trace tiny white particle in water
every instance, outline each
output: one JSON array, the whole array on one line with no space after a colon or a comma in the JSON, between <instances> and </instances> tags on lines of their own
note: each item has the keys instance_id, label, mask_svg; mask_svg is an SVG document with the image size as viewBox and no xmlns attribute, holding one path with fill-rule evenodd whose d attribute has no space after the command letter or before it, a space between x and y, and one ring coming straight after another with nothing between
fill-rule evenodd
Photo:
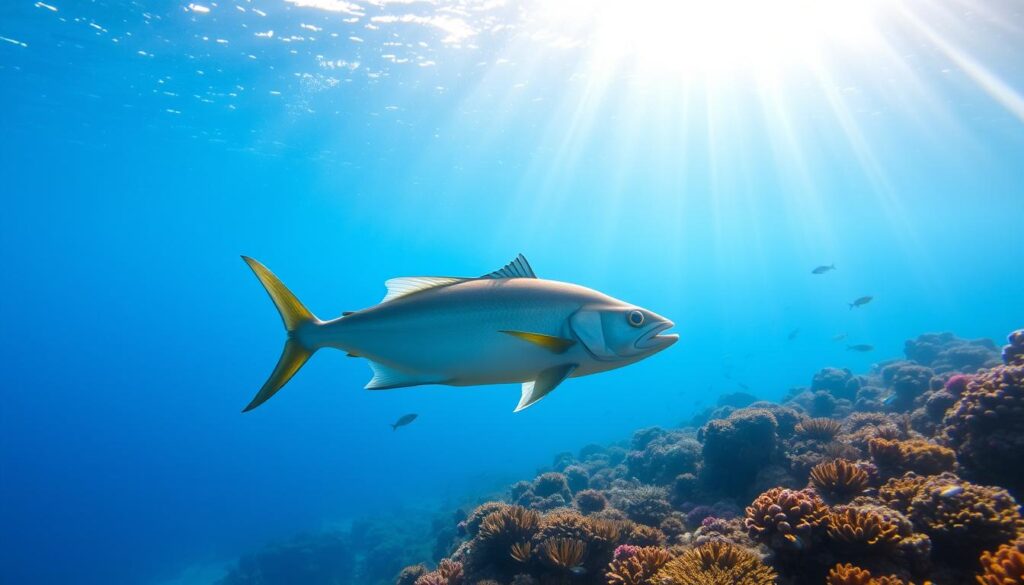
<instances>
[{"instance_id":1,"label":"tiny white particle in water","mask_svg":"<svg viewBox=\"0 0 1024 585\"><path fill-rule=\"evenodd\" d=\"M273 90L269 91L270 95L274 95L276 96L281 95L281 92L279 91L278 91Z\"/></svg>"},{"instance_id":2,"label":"tiny white particle in water","mask_svg":"<svg viewBox=\"0 0 1024 585\"><path fill-rule=\"evenodd\" d=\"M181 111L170 109L166 109L165 111L172 114L179 115L181 114Z\"/></svg>"},{"instance_id":3,"label":"tiny white particle in water","mask_svg":"<svg viewBox=\"0 0 1024 585\"><path fill-rule=\"evenodd\" d=\"M357 42L362 43L363 41L363 39L359 37L354 36L350 36L349 39L350 40L354 42Z\"/></svg>"},{"instance_id":4,"label":"tiny white particle in water","mask_svg":"<svg viewBox=\"0 0 1024 585\"><path fill-rule=\"evenodd\" d=\"M28 44L24 42L9 38L0 35L0 40L26 48L28 47Z\"/></svg>"},{"instance_id":5,"label":"tiny white particle in water","mask_svg":"<svg viewBox=\"0 0 1024 585\"><path fill-rule=\"evenodd\" d=\"M186 7L191 11L199 13L210 13L210 8L204 5L192 3Z\"/></svg>"},{"instance_id":6,"label":"tiny white particle in water","mask_svg":"<svg viewBox=\"0 0 1024 585\"><path fill-rule=\"evenodd\" d=\"M269 30L265 32L259 32L255 33L256 38L257 37L266 38L271 38L275 35L273 30Z\"/></svg>"},{"instance_id":7,"label":"tiny white particle in water","mask_svg":"<svg viewBox=\"0 0 1024 585\"><path fill-rule=\"evenodd\" d=\"M261 10L257 9L253 9L252 11L262 17L268 16L267 15L267 13Z\"/></svg>"},{"instance_id":8,"label":"tiny white particle in water","mask_svg":"<svg viewBox=\"0 0 1024 585\"><path fill-rule=\"evenodd\" d=\"M229 40L219 38L215 41L219 44L228 44Z\"/></svg>"},{"instance_id":9,"label":"tiny white particle in water","mask_svg":"<svg viewBox=\"0 0 1024 585\"><path fill-rule=\"evenodd\" d=\"M40 2L36 2L33 6L40 8L44 8L51 11L56 12L59 10L54 6Z\"/></svg>"}]
</instances>

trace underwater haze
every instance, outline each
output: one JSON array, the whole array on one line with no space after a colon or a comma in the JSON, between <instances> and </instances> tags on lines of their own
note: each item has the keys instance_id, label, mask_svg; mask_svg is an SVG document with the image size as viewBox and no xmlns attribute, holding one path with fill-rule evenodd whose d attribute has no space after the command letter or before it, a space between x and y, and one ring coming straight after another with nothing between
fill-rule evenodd
<instances>
[{"instance_id":1,"label":"underwater haze","mask_svg":"<svg viewBox=\"0 0 1024 585\"><path fill-rule=\"evenodd\" d=\"M0 8L0 237L4 378L0 400L0 582L14 584L213 584L241 556L270 543L366 519L451 509L533 474L557 453L627 438L638 427L679 425L732 391L778 401L825 365L866 372L878 361L900 355L907 339L938 330L999 341L1024 322L1024 6L1012 0L916 0L729 2L442 0L6 0ZM515 414L519 385L363 390L372 374L365 360L320 350L284 389L255 411L241 412L273 369L285 337L277 312L240 255L264 262L316 315L326 319L378 304L388 278L413 275L478 276L499 269L522 252L541 278L581 284L673 319L678 343L625 369L567 380L539 404ZM419 417L394 431L390 425L411 412Z\"/></svg>"}]
</instances>

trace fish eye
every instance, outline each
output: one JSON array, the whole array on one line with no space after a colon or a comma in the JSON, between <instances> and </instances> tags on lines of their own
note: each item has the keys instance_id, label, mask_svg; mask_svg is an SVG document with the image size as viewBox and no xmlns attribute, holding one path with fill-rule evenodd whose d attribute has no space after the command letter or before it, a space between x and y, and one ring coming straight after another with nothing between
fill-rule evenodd
<instances>
[{"instance_id":1,"label":"fish eye","mask_svg":"<svg viewBox=\"0 0 1024 585\"><path fill-rule=\"evenodd\" d=\"M638 310L633 310L628 313L627 318L630 325L634 327L640 327L644 322L644 317L643 313Z\"/></svg>"}]
</instances>

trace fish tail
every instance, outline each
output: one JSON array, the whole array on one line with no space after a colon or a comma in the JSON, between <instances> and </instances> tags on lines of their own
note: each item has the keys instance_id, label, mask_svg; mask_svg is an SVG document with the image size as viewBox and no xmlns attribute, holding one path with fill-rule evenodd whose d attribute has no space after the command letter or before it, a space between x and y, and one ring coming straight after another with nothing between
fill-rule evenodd
<instances>
[{"instance_id":1,"label":"fish tail","mask_svg":"<svg viewBox=\"0 0 1024 585\"><path fill-rule=\"evenodd\" d=\"M398 427L398 426L397 422L396 424L392 424L389 426L391 426L393 431L396 431Z\"/></svg>"},{"instance_id":2,"label":"fish tail","mask_svg":"<svg viewBox=\"0 0 1024 585\"><path fill-rule=\"evenodd\" d=\"M254 259L242 255L243 260L248 264L265 288L280 313L287 332L287 336L282 354L270 376L259 391L242 412L247 412L257 407L270 398L291 379L317 349L315 345L303 342L301 332L321 323L270 270Z\"/></svg>"}]
</instances>

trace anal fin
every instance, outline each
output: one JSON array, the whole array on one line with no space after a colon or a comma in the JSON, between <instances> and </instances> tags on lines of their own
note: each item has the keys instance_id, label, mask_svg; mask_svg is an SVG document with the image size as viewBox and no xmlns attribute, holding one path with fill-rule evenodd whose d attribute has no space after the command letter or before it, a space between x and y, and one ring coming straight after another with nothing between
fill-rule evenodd
<instances>
[{"instance_id":1,"label":"anal fin","mask_svg":"<svg viewBox=\"0 0 1024 585\"><path fill-rule=\"evenodd\" d=\"M537 345L557 354L561 354L577 343L573 340L545 334L511 330L501 330L500 332L513 336L533 344Z\"/></svg>"},{"instance_id":2,"label":"anal fin","mask_svg":"<svg viewBox=\"0 0 1024 585\"><path fill-rule=\"evenodd\" d=\"M523 383L521 398L514 412L518 412L530 406L543 398L552 391L577 368L577 364L567 364L550 368L541 372L534 381Z\"/></svg>"},{"instance_id":3,"label":"anal fin","mask_svg":"<svg viewBox=\"0 0 1024 585\"><path fill-rule=\"evenodd\" d=\"M409 374L371 360L367 360L373 372L373 378L366 384L365 389L372 390L382 390L433 383L433 380L426 380L421 377Z\"/></svg>"}]
</instances>

